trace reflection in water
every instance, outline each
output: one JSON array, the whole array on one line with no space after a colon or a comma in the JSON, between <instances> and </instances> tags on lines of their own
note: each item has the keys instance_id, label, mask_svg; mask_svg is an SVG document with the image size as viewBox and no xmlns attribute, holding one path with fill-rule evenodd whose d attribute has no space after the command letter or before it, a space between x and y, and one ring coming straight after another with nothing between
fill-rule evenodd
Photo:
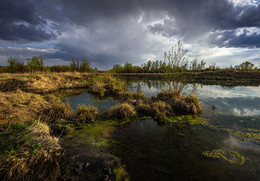
<instances>
[{"instance_id":1,"label":"reflection in water","mask_svg":"<svg viewBox=\"0 0 260 181\"><path fill-rule=\"evenodd\" d=\"M249 128L260 129L260 87L223 87L215 85L183 84L158 80L139 80L143 93L148 97L155 95L162 89L166 89L177 86L186 88L183 93L186 94L195 93L199 98L203 104L204 111L202 117L207 119L208 123L222 129L212 129L208 127L200 125L189 125L182 126L174 124L159 124L153 120L135 121L116 131L113 135L113 139L117 140L117 144L112 144L110 151L122 160L130 174L130 180L260 180L260 146L252 143L247 140L242 141L233 135L223 129L231 129L236 131L240 131L244 128ZM206 158L202 156L201 152L214 149L223 149L237 152L245 157L245 164L240 166L227 164L217 159ZM97 100L92 96L85 92L77 96L72 96L68 98L74 107L78 104L93 104L102 109L108 108L118 101L111 98L103 100ZM128 90L134 93L137 89L137 81L128 80ZM213 104L215 107L214 111L212 108Z\"/></svg>"}]
</instances>

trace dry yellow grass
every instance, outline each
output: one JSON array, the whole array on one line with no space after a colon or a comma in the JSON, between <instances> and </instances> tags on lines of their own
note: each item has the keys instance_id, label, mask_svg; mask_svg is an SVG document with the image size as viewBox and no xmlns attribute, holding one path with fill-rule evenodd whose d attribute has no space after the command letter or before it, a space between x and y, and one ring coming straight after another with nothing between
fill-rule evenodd
<instances>
[{"instance_id":1,"label":"dry yellow grass","mask_svg":"<svg viewBox=\"0 0 260 181\"><path fill-rule=\"evenodd\" d=\"M26 76L20 77L18 76L9 78L9 76L0 79L0 91L5 92L14 91L18 89L25 91L38 93L42 93L51 92L59 89L72 88L80 88L87 87L87 85L86 81L88 78L87 74L71 73L64 73L60 74L56 73L57 74L35 74L32 76Z\"/></svg>"},{"instance_id":2,"label":"dry yellow grass","mask_svg":"<svg viewBox=\"0 0 260 181\"><path fill-rule=\"evenodd\" d=\"M63 150L58 143L58 138L50 136L50 132L49 128L47 124L37 121L18 134L16 140L26 136L24 143L19 145L16 150L5 152L5 156L1 155L0 160L0 178L3 180L55 180L62 175L60 175L60 169L58 161L63 154Z\"/></svg>"},{"instance_id":3,"label":"dry yellow grass","mask_svg":"<svg viewBox=\"0 0 260 181\"><path fill-rule=\"evenodd\" d=\"M118 118L132 118L137 116L137 113L134 106L125 102L114 106L104 113L104 116L109 119Z\"/></svg>"},{"instance_id":4,"label":"dry yellow grass","mask_svg":"<svg viewBox=\"0 0 260 181\"><path fill-rule=\"evenodd\" d=\"M169 90L167 91L161 91L157 96L155 99L159 100L164 101L170 105L176 111L181 112L187 114L199 114L201 111L202 113L202 106L198 99L195 95L190 95L186 97L183 97L179 91L173 90Z\"/></svg>"},{"instance_id":5,"label":"dry yellow grass","mask_svg":"<svg viewBox=\"0 0 260 181\"><path fill-rule=\"evenodd\" d=\"M60 117L68 117L71 109L69 104L63 103L57 98L50 96L43 96L35 94L30 93L26 93L19 90L15 92L0 92L0 124L4 124L9 123L9 124L18 123L27 123L39 119L46 121L52 121Z\"/></svg>"},{"instance_id":6,"label":"dry yellow grass","mask_svg":"<svg viewBox=\"0 0 260 181\"><path fill-rule=\"evenodd\" d=\"M97 108L93 106L79 105L78 104L76 111L76 118L77 122L83 123L92 122L96 121L98 113Z\"/></svg>"}]
</instances>

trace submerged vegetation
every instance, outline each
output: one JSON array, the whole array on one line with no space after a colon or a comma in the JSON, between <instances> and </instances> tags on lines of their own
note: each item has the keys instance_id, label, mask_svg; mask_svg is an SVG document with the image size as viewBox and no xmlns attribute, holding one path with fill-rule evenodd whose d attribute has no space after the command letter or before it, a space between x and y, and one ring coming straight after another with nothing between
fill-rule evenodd
<instances>
[{"instance_id":1,"label":"submerged vegetation","mask_svg":"<svg viewBox=\"0 0 260 181\"><path fill-rule=\"evenodd\" d=\"M221 149L214 149L216 150L207 151L203 151L202 153L205 157L214 158L222 159L224 161L231 164L243 165L245 161L245 158L241 155L239 154L235 151L229 151Z\"/></svg>"},{"instance_id":2,"label":"submerged vegetation","mask_svg":"<svg viewBox=\"0 0 260 181\"><path fill-rule=\"evenodd\" d=\"M226 131L235 136L241 141L245 141L247 139L258 142L260 142L260 131L256 129L249 129L251 128L245 130L248 132L235 131L235 130L228 129L224 129L222 130Z\"/></svg>"}]
</instances>

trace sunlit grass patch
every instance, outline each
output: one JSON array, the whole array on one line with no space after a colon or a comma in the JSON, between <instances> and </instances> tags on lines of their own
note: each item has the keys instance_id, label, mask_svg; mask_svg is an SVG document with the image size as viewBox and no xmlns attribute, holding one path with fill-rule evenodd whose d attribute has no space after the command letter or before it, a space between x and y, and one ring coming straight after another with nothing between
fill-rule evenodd
<instances>
[{"instance_id":1,"label":"sunlit grass patch","mask_svg":"<svg viewBox=\"0 0 260 181\"><path fill-rule=\"evenodd\" d=\"M18 90L15 92L5 92L7 93L0 92L0 124L4 124L6 123L10 124L21 123L27 123L39 119L50 122L58 118L66 118L70 116L71 110L69 103L64 103L58 98L51 96L43 96L36 94L28 93Z\"/></svg>"},{"instance_id":2,"label":"sunlit grass patch","mask_svg":"<svg viewBox=\"0 0 260 181\"><path fill-rule=\"evenodd\" d=\"M202 106L199 100L196 96L192 94L186 97L183 97L179 91L175 90L170 90L164 91L164 90L160 92L159 92L157 96L152 98L155 99L160 100L165 102L169 104L176 112L180 112L186 114L198 114L202 112Z\"/></svg>"},{"instance_id":3,"label":"sunlit grass patch","mask_svg":"<svg viewBox=\"0 0 260 181\"><path fill-rule=\"evenodd\" d=\"M98 112L96 107L90 105L86 106L88 105L78 105L76 109L76 118L77 122L84 123L91 122L95 122L97 118Z\"/></svg>"},{"instance_id":4,"label":"sunlit grass patch","mask_svg":"<svg viewBox=\"0 0 260 181\"><path fill-rule=\"evenodd\" d=\"M118 104L112 107L108 110L104 112L103 116L108 119L119 118L133 118L137 116L137 113L134 106L125 102L124 103Z\"/></svg>"}]
</instances>

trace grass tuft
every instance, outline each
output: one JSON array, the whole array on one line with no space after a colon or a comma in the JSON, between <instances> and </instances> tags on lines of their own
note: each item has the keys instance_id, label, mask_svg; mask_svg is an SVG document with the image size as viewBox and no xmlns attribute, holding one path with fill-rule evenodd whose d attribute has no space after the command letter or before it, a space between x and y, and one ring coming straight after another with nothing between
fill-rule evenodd
<instances>
[{"instance_id":1,"label":"grass tuft","mask_svg":"<svg viewBox=\"0 0 260 181\"><path fill-rule=\"evenodd\" d=\"M108 119L115 118L132 118L137 116L137 113L134 106L125 102L114 106L109 110L104 113L104 117Z\"/></svg>"},{"instance_id":2,"label":"grass tuft","mask_svg":"<svg viewBox=\"0 0 260 181\"><path fill-rule=\"evenodd\" d=\"M78 105L77 109L76 110L76 118L77 122L84 123L86 123L95 122L97 118L98 112L96 107L89 105L88 106L84 105Z\"/></svg>"}]
</instances>

